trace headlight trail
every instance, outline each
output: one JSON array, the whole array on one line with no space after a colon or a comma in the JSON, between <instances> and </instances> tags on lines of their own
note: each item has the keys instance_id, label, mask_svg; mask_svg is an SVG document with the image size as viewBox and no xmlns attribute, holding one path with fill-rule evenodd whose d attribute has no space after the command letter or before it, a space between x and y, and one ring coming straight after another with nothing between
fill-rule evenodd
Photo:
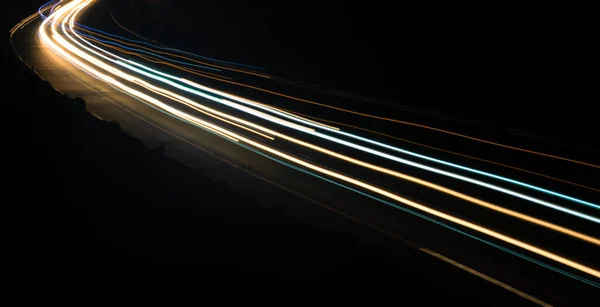
<instances>
[{"instance_id":1,"label":"headlight trail","mask_svg":"<svg viewBox=\"0 0 600 307\"><path fill-rule=\"evenodd\" d=\"M464 195L448 189L442 188L436 185L431 185L430 183L418 180L416 178L408 176L387 170L383 171L396 176L400 176L400 178L406 179L421 184L425 183L425 185L429 184L429 187L431 187L447 193L481 205L481 201ZM110 61L110 59L84 46L73 40L78 44L85 49L102 57ZM287 137L282 135L276 134L272 131L268 131L269 133L274 134L279 137L285 138L294 142L298 143L298 141ZM373 165L365 164L361 161L357 161L363 166L366 166L373 169L381 170L381 168L374 167ZM341 155L336 156L351 162L356 163L357 160L346 157ZM587 237L583 239L585 240L597 244L597 239ZM205 98L214 99L214 98L204 94L200 94ZM113 69L108 69L115 73L119 70ZM330 154L332 153L329 151L323 151L323 149L320 149L321 151ZM187 100L196 106L199 104ZM305 128L300 127L302 131L306 132ZM143 84L148 88L148 84L144 83ZM73 23L73 19L71 19L71 26ZM273 121L272 117L267 119ZM171 93L170 97L176 94ZM117 74L123 76L121 72ZM186 98L180 97L178 99L184 99ZM138 79L136 83L140 84ZM304 146L307 146L306 143L303 143ZM65 30L64 27L64 22L63 25L63 30ZM68 33L64 33L69 37ZM224 116L224 113L219 115ZM493 207L488 205L488 208ZM252 125L248 124L246 121L246 125ZM252 126L256 128L258 126ZM73 16L76 14L74 12ZM124 78L129 78L128 76ZM222 102L221 100L217 102ZM297 127L292 127L297 129ZM313 131L312 129L308 131ZM102 51L104 50L98 49ZM240 120L233 118L236 120ZM258 127L259 129L262 127ZM541 225L540 223L537 224ZM578 237L582 238L581 236Z\"/></svg>"},{"instance_id":2,"label":"headlight trail","mask_svg":"<svg viewBox=\"0 0 600 307\"><path fill-rule=\"evenodd\" d=\"M161 77L153 74L163 75L172 79L181 79L154 70L132 61L127 62L146 68L154 74L141 70L124 63L125 59L112 55L106 51L92 45L88 43L89 45L108 55L106 56L101 54L73 40L81 47L90 52L98 56L135 72L170 85L177 88L205 98L237 109L275 123L348 146L402 163L455 178L499 191L514 196L591 221L596 223L600 223L600 219L566 208L506 189L466 177L447 172L393 156L351 143L316 132L312 129L308 129L260 112L189 88ZM483 205L480 200L465 195L416 178L386 169L374 166L370 164L325 150L317 149L322 152L342 159L349 162L356 164L406 180L432 188L447 194L452 195L476 204ZM214 93L222 93L186 80L182 80L187 84L195 85L195 87ZM294 142L303 146L307 146L307 143L299 143L297 140L280 135L275 136ZM196 103L191 101L189 103L197 107L200 106ZM110 55L121 60L114 60L108 57ZM598 243L598 241L585 239L586 241ZM303 123L315 126L315 124L308 122ZM485 206L491 209L497 206ZM237 100L248 103L248 100ZM269 131L270 135L275 132ZM176 95L171 92L171 96ZM83 42L88 42L82 39Z\"/></svg>"},{"instance_id":3,"label":"headlight trail","mask_svg":"<svg viewBox=\"0 0 600 307\"><path fill-rule=\"evenodd\" d=\"M552 180L564 183L582 188L596 192L600 192L599 189L594 188L577 183L535 172L525 169L501 163L459 153L444 149L413 141L387 134L357 126L325 119L292 111L287 111L296 113L296 115L300 115L322 121L337 125L344 126L351 128L368 132L407 143L434 150L483 162L500 166L546 178ZM571 196L565 195L567 199Z\"/></svg>"},{"instance_id":4,"label":"headlight trail","mask_svg":"<svg viewBox=\"0 0 600 307\"><path fill-rule=\"evenodd\" d=\"M38 13L44 20L46 17L44 14L45 12L49 10L52 12L55 6L61 2L58 2L51 7L49 5L55 1L56 0L50 0L38 8Z\"/></svg>"},{"instance_id":5,"label":"headlight trail","mask_svg":"<svg viewBox=\"0 0 600 307\"><path fill-rule=\"evenodd\" d=\"M308 125L328 130L330 132L339 134L392 150L405 154L437 163L482 175L514 184L565 199L585 205L595 209L600 209L599 205L573 197L515 180L453 163L423 155L375 141L353 134L342 131L336 128L331 128L321 123L309 122L305 119L300 118L283 113L275 109L247 99L227 94L187 80L171 76L170 77L174 79L178 79L187 84L206 91L221 95L246 104L251 104L259 108ZM431 168L420 164L393 156L358 145L330 137L322 133L314 132L312 134L338 142L343 143L350 147L361 150L402 163L436 172L458 179L466 181L507 193L520 198L529 200L556 209L555 205L518 193L497 187L486 183L450 173ZM142 65L135 63L137 65L157 74L158 72ZM128 62L134 63L132 60ZM572 213L568 211L563 212ZM163 73L164 76L168 76Z\"/></svg>"},{"instance_id":6,"label":"headlight trail","mask_svg":"<svg viewBox=\"0 0 600 307\"><path fill-rule=\"evenodd\" d=\"M129 51L143 53L158 58L162 60L170 61L177 64L189 66L197 68L205 69L219 72L223 69L230 69L226 68L220 66L202 62L193 60L188 58L184 58L198 63L202 63L201 65L197 64L184 62L170 59L158 54L140 49L132 48L124 46L120 46L120 47ZM95 38L95 37L81 33L78 33L79 35L88 37L107 44L107 41Z\"/></svg>"},{"instance_id":7,"label":"headlight trail","mask_svg":"<svg viewBox=\"0 0 600 307\"><path fill-rule=\"evenodd\" d=\"M598 205L579 199L553 191L522 182L493 174L435 159L417 154L407 152L397 148L391 149L438 163L476 173L485 176L501 180L555 196L585 205L593 208L600 209ZM420 143L403 139L397 137L366 129L342 123L336 123L338 124L381 135L420 146L440 151L505 167L528 173L569 184L597 192L600 192L600 190L572 182L508 165L446 150ZM176 65L162 61L149 58L136 53L120 49L118 43L111 43L94 37L90 35L79 33L82 36L88 38L101 45L119 51L120 53L137 56L147 61L163 65L167 65L183 71L204 77L209 77L202 73L195 71ZM293 118L293 120L309 121L320 126L331 129L339 130L339 128L332 127L318 122L314 122L302 117L296 112L283 110L283 109L251 101L251 103L260 105L270 111L274 110L288 115L286 117ZM238 101L242 98L227 93L219 92L218 94ZM370 140L365 141L384 147L390 146L386 144L380 145ZM231 79L225 76L218 76L215 80L223 81L218 78ZM132 61L128 61L130 64L139 65ZM96 35L107 38L108 37L94 33ZM357 138L357 136L351 134L350 137ZM170 74L164 76L173 78ZM317 120L328 121L323 119L316 118ZM188 80L180 80L185 83ZM344 132L337 132L344 134L349 135ZM86 30L85 31L92 33L92 31ZM148 51L153 49L146 48ZM161 72L154 71L156 74ZM308 114L303 116L310 117ZM358 138L359 139L364 140L364 138ZM179 78L174 79L179 80Z\"/></svg>"},{"instance_id":8,"label":"headlight trail","mask_svg":"<svg viewBox=\"0 0 600 307\"><path fill-rule=\"evenodd\" d=\"M251 114L272 122L350 147L359 150L401 163L454 178L501 192L557 210L600 224L600 219L595 217L542 200L491 184L449 172L430 167L349 142L297 125L292 125L288 122L266 114L195 90L159 76L164 76L174 80L178 80L202 90L228 97L240 102L259 108L302 123L306 125L327 129L329 131L345 135L400 152L446 165L516 184L587 205L600 210L600 206L555 192L507 178L429 157L377 142L355 135L322 126L313 122L308 122L263 106L252 101L232 95L227 95L221 92L196 83L160 72L129 60L127 62L143 68L147 71L135 68L121 61L126 59L114 60L78 43L83 48L105 59L135 72L170 85L179 89ZM93 47L107 54L111 53L89 44Z\"/></svg>"},{"instance_id":9,"label":"headlight trail","mask_svg":"<svg viewBox=\"0 0 600 307\"><path fill-rule=\"evenodd\" d=\"M465 232L452 226L410 209L379 198L367 193L358 190L351 187L332 180L291 164L265 154L251 147L240 144L240 146L247 148L247 149L286 166L341 187L377 201L386 205L405 212L443 227L476 240L485 244L514 255L533 263L549 269L569 277L588 284L598 288L600 288L600 284L582 277L557 268L534 259L512 250L489 241Z\"/></svg>"},{"instance_id":10,"label":"headlight trail","mask_svg":"<svg viewBox=\"0 0 600 307\"><path fill-rule=\"evenodd\" d=\"M208 112L217 120L223 119L245 127L255 129L267 136L271 135L357 165L423 184L458 197L464 197L472 201L478 201L505 213L554 230L597 244L598 239L584 235L562 227L484 202L458 192L403 174L376 166L288 136L245 120L209 108L186 98L153 85L103 62L101 58L155 80L165 79L165 83L184 90L185 86L134 67L122 61L109 58L83 45L69 35L65 25L67 21L76 36L73 26L77 14L94 0L74 0L57 9L43 21L38 31L42 40L50 49L81 69L112 86L174 117L211 131L239 144L253 148L303 168L352 185L406 205L425 213L515 246L590 275L600 278L600 271L562 256L480 225L437 210L368 183L300 159L282 151L259 142L166 104L162 101L124 83L128 82L147 89L153 92ZM248 107L198 91L195 91L202 97L226 105L239 111L251 114L264 120L312 135L317 136L346 145L351 143L320 133L314 129L299 125ZM58 24L60 19L65 38L58 32ZM319 126L318 128L332 132L337 131ZM49 27L53 36L49 36L46 30ZM308 121L302 123L314 127L314 122L309 125ZM79 48L67 41L72 40ZM363 146L361 149L372 150ZM99 58L93 57L95 53Z\"/></svg>"},{"instance_id":11,"label":"headlight trail","mask_svg":"<svg viewBox=\"0 0 600 307\"><path fill-rule=\"evenodd\" d=\"M146 47L131 43L121 42L120 47L128 50L142 53L154 56L163 60L167 60L175 63L193 67L217 71L226 70L255 76L269 79L271 77L264 74L218 65L208 63L196 60L190 57L180 55L169 52L154 50ZM190 62L183 62L166 58L161 55L167 55L188 61ZM44 14L41 12L41 8L55 1L51 0L40 8L39 14L44 18L46 18ZM88 30L88 28L77 24L77 27L87 32L92 32L92 30ZM85 35L105 43L112 43L110 42L100 40L92 36L80 33L80 35ZM108 39L112 39L101 34L95 33L95 35L104 37ZM60 2L58 2L51 8L53 9ZM135 48L124 46L123 45L133 46ZM256 68L257 67L249 66L248 67Z\"/></svg>"},{"instance_id":12,"label":"headlight trail","mask_svg":"<svg viewBox=\"0 0 600 307\"><path fill-rule=\"evenodd\" d=\"M600 168L600 166L590 163L583 162L553 155L534 151L485 140L442 129L420 124L372 115L336 107L283 94L252 86L231 81L226 81L222 80L223 82L227 82L241 86L249 87L254 89L294 100L313 104L334 109L340 111L354 114L397 123L409 125L456 136L488 144L538 155L584 165L596 168ZM182 58L180 56L165 52L153 50L155 56L159 56L155 53L167 54ZM269 78L267 75L259 75L262 77ZM219 67L222 69L229 69L226 67ZM239 71L245 73L251 73L246 71ZM142 47L149 51L149 48ZM189 63L185 65L193 65ZM126 48L128 47L120 46Z\"/></svg>"},{"instance_id":13,"label":"headlight trail","mask_svg":"<svg viewBox=\"0 0 600 307\"><path fill-rule=\"evenodd\" d=\"M509 178L467 167L453 163L412 152L386 144L348 133L321 123L311 121L283 111L276 108L253 101L218 91L183 79L159 72L148 67L129 60L128 63L141 67L153 73L162 75L168 78L182 82L205 91L208 91L246 104L250 104L254 106L272 113L276 113L281 116L306 124L319 127L330 131L339 134L359 140L391 150L455 168L500 180L527 188L578 203L596 209L600 209L599 205L567 195ZM511 194L511 195L538 203L553 208L558 208L553 204L548 203L519 193ZM596 191L599 190L566 181L569 183ZM85 37L91 38L98 42L106 42L89 36L81 35ZM557 178L549 178L565 182L565 181ZM534 173L546 177L550 176ZM499 164L492 161L486 161L492 163ZM520 169L520 170L532 173L532 172ZM125 64L116 62L123 66ZM514 168L514 167L503 165L504 166ZM143 73L138 70L137 73ZM563 211L568 213L570 211ZM175 86L181 89L181 87ZM581 216L575 213L575 215Z\"/></svg>"}]
</instances>

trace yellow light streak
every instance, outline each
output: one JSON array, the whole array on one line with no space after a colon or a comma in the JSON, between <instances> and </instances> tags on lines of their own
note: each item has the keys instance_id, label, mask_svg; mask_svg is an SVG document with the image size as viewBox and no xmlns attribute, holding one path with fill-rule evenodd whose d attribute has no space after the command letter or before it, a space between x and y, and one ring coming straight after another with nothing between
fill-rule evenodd
<instances>
[{"instance_id":1,"label":"yellow light streak","mask_svg":"<svg viewBox=\"0 0 600 307\"><path fill-rule=\"evenodd\" d=\"M242 142L304 167L384 196L429 214L487 235L537 254L575 269L600 278L600 272L584 265L527 243L513 238L498 232L423 205L367 183L307 162L238 134L230 131L211 123L202 120L163 103L159 100L130 87L90 66L64 50L61 46L77 56L108 72L126 80L137 84L142 81L98 60L75 47L62 38L56 30L56 24L58 19L67 12L73 13L73 9L82 9L92 1L75 0L60 8L51 15L53 20L51 28L53 35L51 39L45 31L49 18L43 22L39 29L43 42L72 63L102 80L121 89L127 93L162 109L169 113L210 130L219 132L237 141ZM454 193L472 201L476 199L443 187L432 184L425 181L344 156L308 143L297 140L296 143L341 159L366 167L396 176L415 179L415 182L428 183L431 187L436 186L442 191ZM273 131L273 135L283 137L283 135ZM261 127L250 123L247 125L256 128ZM288 140L296 140L286 136ZM53 39L57 41L60 46L55 43Z\"/></svg>"}]
</instances>

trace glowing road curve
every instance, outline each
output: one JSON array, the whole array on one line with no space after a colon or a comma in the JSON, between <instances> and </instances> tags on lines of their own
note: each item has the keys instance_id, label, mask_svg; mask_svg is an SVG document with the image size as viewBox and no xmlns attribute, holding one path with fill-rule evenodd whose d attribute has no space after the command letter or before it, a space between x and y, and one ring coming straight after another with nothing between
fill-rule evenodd
<instances>
[{"instance_id":1,"label":"glowing road curve","mask_svg":"<svg viewBox=\"0 0 600 307\"><path fill-rule=\"evenodd\" d=\"M347 131L321 120L226 92L203 84L199 81L171 74L173 70L161 70L159 64L229 83L239 84L222 75L221 71L230 71L268 80L268 74L235 65L195 61L183 56L173 58L171 53L154 46L148 46L80 25L76 21L79 13L95 1L91 0L52 1L41 7L39 14L45 18L38 29L40 40L56 54L95 78L159 111L299 170L342 185L396 207L423 214L451 228L459 227L480 238L501 242L512 249L523 250L549 262L548 266L555 270L596 286L600 271L595 268L486 226L482 222L466 219L408 198L389 188L383 188L363 178L362 174L370 174L411 183L523 222L528 223L583 242L595 248L600 247L600 239L592 235L485 200L437 183L398 170L408 168L468 184L491 193L506 195L524 205L538 206L540 210L556 211L600 228L599 204L530 183L418 153ZM593 168L597 165L501 144L493 143L499 146L574 163ZM12 29L11 33L37 17L36 13ZM308 152L319 163L303 158ZM554 266L564 266L576 274L566 272ZM464 136L478 142L494 143L481 139ZM286 95L274 94L279 97L290 98ZM444 130L443 133L458 134ZM356 112L345 109L341 112Z\"/></svg>"}]
</instances>

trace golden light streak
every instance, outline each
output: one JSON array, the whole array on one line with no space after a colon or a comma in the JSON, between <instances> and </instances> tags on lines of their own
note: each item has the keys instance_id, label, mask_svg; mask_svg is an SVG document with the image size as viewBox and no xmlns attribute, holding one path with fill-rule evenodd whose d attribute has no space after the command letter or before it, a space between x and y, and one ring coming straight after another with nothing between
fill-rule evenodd
<instances>
[{"instance_id":1,"label":"golden light streak","mask_svg":"<svg viewBox=\"0 0 600 307\"><path fill-rule=\"evenodd\" d=\"M104 66L109 71L125 79L152 90L164 93L168 93L168 97L175 98L189 106L203 109L209 112L232 120L254 128L297 144L351 163L373 170L415 183L453 196L478 205L525 221L560 232L600 246L600 240L554 224L516 212L467 195L445 187L401 173L346 156L303 141L296 139L261 126L215 110L199 104L184 97L152 85L135 77L126 74L115 68L109 66L96 59L88 59L93 63L102 67ZM207 88L187 80L182 81L203 88ZM266 115L271 118L279 121L279 119ZM283 124L288 125L288 122L282 121ZM211 90L224 94L226 94L219 91ZM73 24L73 17L71 21Z\"/></svg>"},{"instance_id":2,"label":"golden light streak","mask_svg":"<svg viewBox=\"0 0 600 307\"><path fill-rule=\"evenodd\" d=\"M438 185L404 174L355 159L299 140L258 125L224 113L215 110L198 104L193 101L181 96L148 84L143 84L144 87L167 94L169 98L175 98L179 101L199 111L202 109L222 117L228 118L232 120L300 145L340 159L361 166L418 184L424 186L428 187L453 196L484 207L516 218L545 227L564 234L569 235L600 246L600 240L590 236L532 217L490 203ZM189 80L188 83L193 83Z\"/></svg>"},{"instance_id":3,"label":"golden light streak","mask_svg":"<svg viewBox=\"0 0 600 307\"><path fill-rule=\"evenodd\" d=\"M503 144L473 137L443 129L433 127L421 124L393 119L354 111L328 105L268 90L240 83L219 79L219 77L210 77L205 75L202 77L207 77L213 79L238 85L265 92L271 94L298 101L308 103L349 113L381 120L393 122L417 127L447 134L475 141L510 149L543 156L588 166L596 168L600 168L600 166L593 164L535 151L513 146ZM204 65L256 75L260 77L271 78L268 76L254 73L211 64L199 61L179 55L167 52L161 51L130 43L96 33L93 34L124 44L132 46L153 52L189 60ZM119 49L119 48L112 46L96 42L110 48ZM169 64L165 62L158 62L156 63L164 64L175 67L173 64ZM89 33L91 31L77 27ZM120 52L129 53L122 50ZM131 54L141 56L134 53Z\"/></svg>"},{"instance_id":4,"label":"golden light streak","mask_svg":"<svg viewBox=\"0 0 600 307\"><path fill-rule=\"evenodd\" d=\"M243 142L304 167L337 179L344 181L389 198L432 215L487 235L519 247L586 273L600 278L600 272L584 265L532 245L471 222L450 215L412 201L385 190L361 181L307 162L222 128L164 104L159 100L127 86L113 78L104 74L92 67L82 62L61 48L44 31L50 17L42 23L39 30L43 41L55 51L82 69L94 75L108 83L117 87L132 95L160 108L176 116L211 130L217 131L234 139ZM123 73L117 69L105 64L66 42L56 31L56 21L65 13L75 7L81 9L88 5L91 1L74 0L51 15L54 20L52 24L53 37L62 46L76 55L97 66L120 77L132 82L136 81L143 82L138 79ZM319 151L355 163L379 169L385 172L389 171L398 175L407 176L385 169L323 149ZM320 147L302 142L316 150ZM275 132L273 135L284 136ZM462 195L468 198L470 196ZM450 191L461 194L448 189Z\"/></svg>"},{"instance_id":5,"label":"golden light streak","mask_svg":"<svg viewBox=\"0 0 600 307\"><path fill-rule=\"evenodd\" d=\"M228 97L234 97L241 100L243 99L264 107L272 109L330 129L340 130L336 127L327 125L320 122L311 120L305 117L314 118L318 120L345 126L373 133L405 142L432 149L480 161L505 167L543 177L549 179L576 186L597 192L600 192L600 190L577 183L554 177L517 167L493 161L467 155L447 150L424 144L408 140L379 132L351 125L315 117L273 106L246 99L238 96L221 92ZM125 54L133 55L141 58L147 61L163 65L167 65L180 70L204 77L207 77L196 70L169 63L139 54L135 52L125 51L120 48L106 44L90 38L84 37L84 39L89 40L106 47L114 49ZM121 43L126 43L120 40L92 32L83 28L74 26L84 31ZM225 76L218 76L220 78L231 79ZM144 49L154 51L154 49L146 48ZM164 54L173 55L165 52ZM134 44L129 45L138 46ZM203 72L209 74L208 72Z\"/></svg>"},{"instance_id":6,"label":"golden light streak","mask_svg":"<svg viewBox=\"0 0 600 307\"><path fill-rule=\"evenodd\" d=\"M369 132L404 142L439 151L463 157L488 163L508 168L535 175L549 179L576 186L597 192L600 192L600 190L577 183L554 177L540 173L493 161L459 153L416 142L391 135L368 129L335 121L325 119L304 114L293 111L287 111L294 114L297 116L300 115L318 120L356 129ZM286 109L277 109L282 112Z\"/></svg>"},{"instance_id":7,"label":"golden light streak","mask_svg":"<svg viewBox=\"0 0 600 307\"><path fill-rule=\"evenodd\" d=\"M237 124L205 111L188 102L182 97L178 97L178 95L174 95L170 92L161 88L157 88L153 86L148 85L138 82L134 82L137 84L148 89L149 90L161 95L165 96L168 98L186 105L194 109L195 110L214 118L251 132L271 140L274 140L274 138L268 135L259 132L239 124Z\"/></svg>"},{"instance_id":8,"label":"golden light streak","mask_svg":"<svg viewBox=\"0 0 600 307\"><path fill-rule=\"evenodd\" d=\"M420 146L476 160L509 168L528 173L561 182L598 192L600 192L600 190L580 184L557 178L536 172L493 161L471 156L442 149L428 145L400 138L390 135L359 127L320 118L315 119L322 121L329 122L373 133ZM106 44L90 38L84 37L84 39L89 40L106 47L114 49L125 54L133 55L141 58L147 61L163 65L167 65L183 71L205 77L206 76L196 70L169 63L133 52L123 50L120 48ZM315 118L295 111L290 111L285 109L264 104L226 93L223 92L219 93L227 97L234 97L241 100L246 100L258 105L275 110L330 129L340 130L336 127L327 125L320 122L311 120L305 117ZM96 33L80 27L74 26L89 33L93 33L98 36L125 44L123 41ZM231 79L225 76L219 76L219 78ZM148 48L143 48L150 51L154 51L154 49ZM139 45L133 44L128 44L133 46L140 47ZM171 53L163 52L163 54L172 55ZM203 73L211 74L212 73L204 72Z\"/></svg>"},{"instance_id":9,"label":"golden light streak","mask_svg":"<svg viewBox=\"0 0 600 307\"><path fill-rule=\"evenodd\" d=\"M302 119L320 126L336 130L339 130L339 128L331 126L314 121L307 119L301 117L282 110L276 107L265 104L259 102L221 91L207 87L189 80L185 79L179 79L183 82L189 85L214 93L216 93L222 96L232 99L245 102L246 103L259 105L270 109L279 111L286 114Z\"/></svg>"}]
</instances>

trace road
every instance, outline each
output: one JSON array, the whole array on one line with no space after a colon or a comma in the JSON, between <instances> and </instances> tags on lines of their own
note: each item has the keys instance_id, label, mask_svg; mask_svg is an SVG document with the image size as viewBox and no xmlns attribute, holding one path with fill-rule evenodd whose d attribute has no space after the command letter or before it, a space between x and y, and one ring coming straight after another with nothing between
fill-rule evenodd
<instances>
[{"instance_id":1,"label":"road","mask_svg":"<svg viewBox=\"0 0 600 307\"><path fill-rule=\"evenodd\" d=\"M74 20L85 20L85 9L95 1L63 1L58 7L51 3L40 9L48 17L44 20L34 13L10 34L17 55L58 90L74 97L84 97L88 111L105 120L117 121L123 129L152 147L168 144L167 155L192 167L201 167L207 177L226 182L237 191L258 197L266 207L282 206L291 213L326 228L341 228L367 240L366 227L392 239L398 245L409 246L425 257L460 269L458 274L472 275L487 287L506 290L507 295L537 304L585 303L585 299L598 290L598 239L591 234L597 233L598 205L590 201L598 196L592 183L572 173L595 173L599 167L584 157L568 157L538 149L456 132L449 130L373 114L377 108L346 103L341 105L329 96L326 104L317 101L326 98L320 93L304 93L296 87L271 81L269 74L226 63L211 62L179 64L182 57L169 52L158 58L156 48L149 54L142 55L138 45L133 52L119 40L79 25ZM557 165L556 172L546 176L505 167L513 157L527 155L542 165ZM476 153L494 151L485 160L501 161L481 172L482 161L447 153L466 144ZM443 147L446 152L402 143L359 128L378 127L377 132L401 137L410 136L435 148ZM290 111L291 103L282 103L282 97L304 106ZM564 165L581 171L566 174ZM347 219L355 221L358 226L344 226ZM320 122L323 118L336 119L337 123ZM401 124L400 128L388 128L389 124ZM547 188L559 186L561 193ZM490 172L502 168L502 173Z\"/></svg>"}]
</instances>

